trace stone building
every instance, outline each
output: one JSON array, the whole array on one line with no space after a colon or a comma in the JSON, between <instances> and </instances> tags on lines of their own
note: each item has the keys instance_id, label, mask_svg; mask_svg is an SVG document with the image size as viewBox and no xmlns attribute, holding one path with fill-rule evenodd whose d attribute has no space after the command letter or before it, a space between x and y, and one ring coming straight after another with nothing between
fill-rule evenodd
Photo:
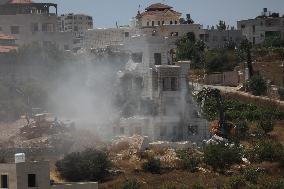
<instances>
[{"instance_id":1,"label":"stone building","mask_svg":"<svg viewBox=\"0 0 284 189\"><path fill-rule=\"evenodd\" d=\"M11 163L0 164L0 180L1 188L10 189L25 189L29 188L48 189L98 189L98 183L61 183L59 184L51 182L50 177L50 171L49 162L23 162L25 161L17 162Z\"/></svg>"},{"instance_id":2,"label":"stone building","mask_svg":"<svg viewBox=\"0 0 284 189\"><path fill-rule=\"evenodd\" d=\"M44 44L45 43L56 43L60 48L68 50L72 48L72 36L67 34L63 35L58 32L57 21L57 4L49 3L35 3L30 0L5 0L0 2L0 30L3 34L10 35L16 38L19 46L36 42Z\"/></svg>"},{"instance_id":3,"label":"stone building","mask_svg":"<svg viewBox=\"0 0 284 189\"><path fill-rule=\"evenodd\" d=\"M283 39L284 39L284 16L280 17L278 13L272 13L267 11L267 7L266 9L265 7L261 15L253 19L243 20L237 22L237 26L239 30L241 30L243 35L251 42L254 44L260 44L264 42L266 38L273 37L279 37Z\"/></svg>"},{"instance_id":4,"label":"stone building","mask_svg":"<svg viewBox=\"0 0 284 189\"><path fill-rule=\"evenodd\" d=\"M174 48L168 40L160 36L145 35L133 37L124 45L124 50L130 54L130 58L126 66L125 70L119 73L120 82L122 87L122 96L126 96L127 99L134 99L138 104L136 109L131 109L130 115L120 119L119 124L115 126L114 131L116 135L131 135L136 134L148 136L150 140L169 140L173 141L186 140L190 140L196 142L200 142L208 136L207 121L201 118L196 105L193 100L188 87L187 80L188 73L190 66L190 62L180 62L175 64L170 53L172 48ZM132 104L131 100L125 104Z\"/></svg>"},{"instance_id":5,"label":"stone building","mask_svg":"<svg viewBox=\"0 0 284 189\"><path fill-rule=\"evenodd\" d=\"M174 7L172 7L161 3L157 3L151 5L144 10L146 11L141 13L140 11L139 11L136 17L138 26L142 27L149 26L171 25L175 25L179 24L179 20L181 15L182 14L171 9Z\"/></svg>"},{"instance_id":6,"label":"stone building","mask_svg":"<svg viewBox=\"0 0 284 189\"><path fill-rule=\"evenodd\" d=\"M100 49L108 47L106 46L118 45L124 43L124 41L129 39L135 33L135 29L130 27L122 27L118 28L106 28L108 29L99 28L93 29L86 31L83 41L83 48L88 50L93 49Z\"/></svg>"},{"instance_id":7,"label":"stone building","mask_svg":"<svg viewBox=\"0 0 284 189\"><path fill-rule=\"evenodd\" d=\"M58 23L59 31L64 32L70 32L76 37L80 37L84 36L85 32L90 29L93 29L93 18L90 16L82 14L75 14L71 13L69 14L63 14L58 17Z\"/></svg>"},{"instance_id":8,"label":"stone building","mask_svg":"<svg viewBox=\"0 0 284 189\"><path fill-rule=\"evenodd\" d=\"M103 29L98 29L88 30L84 38L83 47L84 49L88 49L105 48L106 46L122 44L126 41L130 39L131 36L136 35L148 35L159 36L168 38L173 45L176 41L176 40L190 33L195 35L196 40L203 40L207 46L207 47L211 49L224 47L229 41L231 41L237 44L243 39L241 31L233 28L224 30L210 29L203 29L203 26L199 24L180 24L179 20L182 14L173 10L171 6L165 5L160 3L156 3L151 5L145 9L145 12L138 12L137 16L132 21L129 27L122 27Z\"/></svg>"}]
</instances>

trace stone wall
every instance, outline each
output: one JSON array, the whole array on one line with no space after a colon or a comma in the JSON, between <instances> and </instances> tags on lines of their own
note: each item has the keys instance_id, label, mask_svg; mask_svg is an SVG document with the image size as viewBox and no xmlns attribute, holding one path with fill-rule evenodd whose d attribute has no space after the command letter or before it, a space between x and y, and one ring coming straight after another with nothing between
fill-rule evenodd
<instances>
[{"instance_id":1,"label":"stone wall","mask_svg":"<svg viewBox=\"0 0 284 189\"><path fill-rule=\"evenodd\" d=\"M88 182L84 183L70 183L56 184L51 186L51 189L98 189L98 183L94 182Z\"/></svg>"},{"instance_id":2,"label":"stone wall","mask_svg":"<svg viewBox=\"0 0 284 189\"><path fill-rule=\"evenodd\" d=\"M218 85L229 86L233 86L235 87L239 85L239 76L237 71L230 71L232 72L227 72L211 74L205 75L205 79L204 80L205 84L210 85Z\"/></svg>"}]
</instances>

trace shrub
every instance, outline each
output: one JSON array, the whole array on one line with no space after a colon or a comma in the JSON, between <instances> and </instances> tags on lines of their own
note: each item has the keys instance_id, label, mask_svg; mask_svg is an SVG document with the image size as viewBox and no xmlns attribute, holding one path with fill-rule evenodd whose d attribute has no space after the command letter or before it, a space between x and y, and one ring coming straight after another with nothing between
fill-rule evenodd
<instances>
[{"instance_id":1,"label":"shrub","mask_svg":"<svg viewBox=\"0 0 284 189\"><path fill-rule=\"evenodd\" d=\"M280 98L280 100L284 100L284 88L279 88L278 90L278 94Z\"/></svg>"},{"instance_id":2,"label":"shrub","mask_svg":"<svg viewBox=\"0 0 284 189\"><path fill-rule=\"evenodd\" d=\"M253 183L257 183L258 178L260 173L259 173L257 169L253 169L253 168L251 169L245 169L243 173L243 176L245 180L250 182Z\"/></svg>"},{"instance_id":3,"label":"shrub","mask_svg":"<svg viewBox=\"0 0 284 189\"><path fill-rule=\"evenodd\" d=\"M267 87L266 83L262 76L258 74L257 75L253 75L248 82L248 89L252 94L257 96L264 95L266 93Z\"/></svg>"},{"instance_id":4,"label":"shrub","mask_svg":"<svg viewBox=\"0 0 284 189\"><path fill-rule=\"evenodd\" d=\"M204 150L204 162L208 165L212 167L214 171L217 171L218 169L222 172L226 169L230 168L232 164L240 163L242 160L242 148L236 145L231 145L223 143L219 143L221 144L211 144L206 146Z\"/></svg>"},{"instance_id":5,"label":"shrub","mask_svg":"<svg viewBox=\"0 0 284 189\"><path fill-rule=\"evenodd\" d=\"M206 186L203 184L199 182L198 182L194 184L193 183L192 189L206 189Z\"/></svg>"},{"instance_id":6,"label":"shrub","mask_svg":"<svg viewBox=\"0 0 284 189\"><path fill-rule=\"evenodd\" d=\"M148 162L143 163L142 167L144 171L153 173L154 174L159 174L161 170L161 163L159 159L151 158L150 158L146 161Z\"/></svg>"},{"instance_id":7,"label":"shrub","mask_svg":"<svg viewBox=\"0 0 284 189\"><path fill-rule=\"evenodd\" d=\"M132 179L130 180L125 180L122 184L121 188L124 189L140 189L142 185L141 184L137 179Z\"/></svg>"},{"instance_id":8,"label":"shrub","mask_svg":"<svg viewBox=\"0 0 284 189\"><path fill-rule=\"evenodd\" d=\"M252 149L249 152L250 160L258 162L267 161L273 162L281 160L283 152L283 145L278 142L271 140L260 140L254 144Z\"/></svg>"},{"instance_id":9,"label":"shrub","mask_svg":"<svg viewBox=\"0 0 284 189\"><path fill-rule=\"evenodd\" d=\"M261 189L283 189L284 185L284 182L281 180L276 181L272 181L267 179L265 183L264 181L262 188L261 186Z\"/></svg>"},{"instance_id":10,"label":"shrub","mask_svg":"<svg viewBox=\"0 0 284 189\"><path fill-rule=\"evenodd\" d=\"M238 189L246 187L246 182L243 176L238 175L236 176L231 177L228 184L231 189Z\"/></svg>"},{"instance_id":11,"label":"shrub","mask_svg":"<svg viewBox=\"0 0 284 189\"><path fill-rule=\"evenodd\" d=\"M182 160L182 168L186 170L189 170L191 172L196 172L198 170L198 166L200 162L200 161L197 157L193 156L190 157L187 153L186 151L182 150L178 151L177 152L178 157Z\"/></svg>"},{"instance_id":12,"label":"shrub","mask_svg":"<svg viewBox=\"0 0 284 189\"><path fill-rule=\"evenodd\" d=\"M242 138L246 136L249 129L249 127L247 121L243 120L239 120L241 119L237 120L237 121L235 125L237 129L237 134L239 138Z\"/></svg>"},{"instance_id":13,"label":"shrub","mask_svg":"<svg viewBox=\"0 0 284 189\"><path fill-rule=\"evenodd\" d=\"M163 184L159 189L177 189L177 187L172 183L165 183L167 184Z\"/></svg>"},{"instance_id":14,"label":"shrub","mask_svg":"<svg viewBox=\"0 0 284 189\"><path fill-rule=\"evenodd\" d=\"M67 179L65 180L73 182L84 181L96 181L104 179L107 175L108 171L106 170L110 168L111 164L106 153L102 151L100 151L93 149L88 149L82 152L77 152L66 155L63 159L56 162L56 168L62 178Z\"/></svg>"},{"instance_id":15,"label":"shrub","mask_svg":"<svg viewBox=\"0 0 284 189\"><path fill-rule=\"evenodd\" d=\"M261 120L259 123L259 126L266 134L272 131L273 131L274 127L274 121L272 121L272 120L268 118L268 119Z\"/></svg>"}]
</instances>

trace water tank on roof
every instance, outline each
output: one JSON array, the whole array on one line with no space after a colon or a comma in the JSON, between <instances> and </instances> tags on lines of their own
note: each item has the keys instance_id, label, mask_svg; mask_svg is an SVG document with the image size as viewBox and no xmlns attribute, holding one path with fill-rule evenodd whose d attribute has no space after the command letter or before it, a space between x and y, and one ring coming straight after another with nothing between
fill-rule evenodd
<instances>
[{"instance_id":1,"label":"water tank on roof","mask_svg":"<svg viewBox=\"0 0 284 189\"><path fill-rule=\"evenodd\" d=\"M25 154L23 153L18 153L16 154L15 155L15 163L21 163L25 162Z\"/></svg>"}]
</instances>

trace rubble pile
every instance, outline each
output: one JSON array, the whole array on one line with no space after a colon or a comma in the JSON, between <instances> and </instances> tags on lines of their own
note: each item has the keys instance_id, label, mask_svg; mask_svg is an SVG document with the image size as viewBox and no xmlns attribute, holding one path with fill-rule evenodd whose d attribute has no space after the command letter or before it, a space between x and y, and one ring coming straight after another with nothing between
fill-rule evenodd
<instances>
[{"instance_id":1,"label":"rubble pile","mask_svg":"<svg viewBox=\"0 0 284 189\"><path fill-rule=\"evenodd\" d=\"M143 151L147 149L149 145L149 139L146 137L141 136L137 135L135 135L131 137L121 137L116 140L114 140L110 148L110 150L114 157L113 161L125 160L129 160L133 162L141 161L140 160L138 153Z\"/></svg>"},{"instance_id":2,"label":"rubble pile","mask_svg":"<svg viewBox=\"0 0 284 189\"><path fill-rule=\"evenodd\" d=\"M127 160L133 163L139 163L144 162L146 158L152 157L160 159L162 167L167 168L175 168L180 167L182 163L181 159L177 156L176 150L188 150L193 152L197 151L196 144L192 143L188 141L180 142L176 142L160 141L149 143L148 137L138 136L140 135L135 135L131 137L123 137L119 138L113 142L110 148L111 155L112 161L117 162L123 160Z\"/></svg>"},{"instance_id":3,"label":"rubble pile","mask_svg":"<svg viewBox=\"0 0 284 189\"><path fill-rule=\"evenodd\" d=\"M177 157L177 155L174 149L167 149L164 154L164 155L159 157L159 158L161 162L162 167L167 168L176 168L180 166L181 164L181 159Z\"/></svg>"},{"instance_id":4,"label":"rubble pile","mask_svg":"<svg viewBox=\"0 0 284 189\"><path fill-rule=\"evenodd\" d=\"M30 121L27 122L29 123L21 128L20 129L20 135L28 140L46 136L67 132L75 128L74 122L73 124L72 122L69 126L61 121L58 121L57 118L56 118L52 120L52 118L48 118L49 114L37 114L36 116L35 114L35 119L30 122Z\"/></svg>"}]
</instances>

